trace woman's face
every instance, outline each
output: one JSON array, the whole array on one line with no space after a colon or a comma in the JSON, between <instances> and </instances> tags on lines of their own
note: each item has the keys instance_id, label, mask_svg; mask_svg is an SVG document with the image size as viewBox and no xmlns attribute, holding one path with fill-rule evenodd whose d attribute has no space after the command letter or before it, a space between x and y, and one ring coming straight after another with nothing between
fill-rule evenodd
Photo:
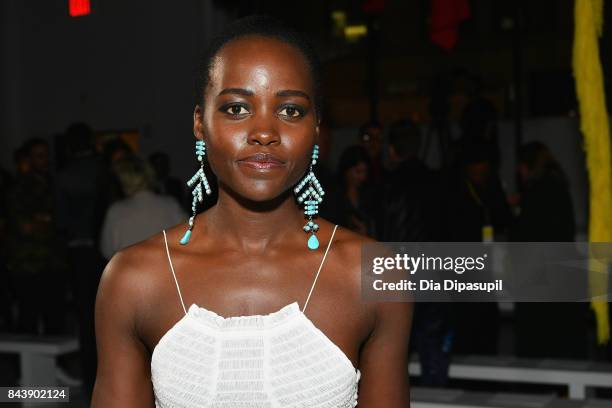
<instances>
[{"instance_id":1,"label":"woman's face","mask_svg":"<svg viewBox=\"0 0 612 408\"><path fill-rule=\"evenodd\" d=\"M367 164L363 162L359 162L354 166L346 170L345 177L346 177L347 185L357 187L361 186L367 180L368 174L368 168Z\"/></svg>"},{"instance_id":2,"label":"woman's face","mask_svg":"<svg viewBox=\"0 0 612 408\"><path fill-rule=\"evenodd\" d=\"M197 106L194 115L194 131L197 138L206 140L208 161L221 186L228 188L244 198L255 201L263 201L273 199L294 186L303 175L310 161L312 148L318 133L318 125L315 111L313 82L304 56L295 48L279 40L260 37L245 37L226 44L216 56L210 75L210 82L204 93L204 113Z\"/></svg>"}]
</instances>

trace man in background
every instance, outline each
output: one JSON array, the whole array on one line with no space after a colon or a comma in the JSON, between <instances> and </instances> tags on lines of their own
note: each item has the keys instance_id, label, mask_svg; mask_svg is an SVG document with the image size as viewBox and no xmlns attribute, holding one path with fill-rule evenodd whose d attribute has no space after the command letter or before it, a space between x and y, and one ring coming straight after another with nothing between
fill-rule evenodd
<instances>
[{"instance_id":1,"label":"man in background","mask_svg":"<svg viewBox=\"0 0 612 408\"><path fill-rule=\"evenodd\" d=\"M18 175L7 197L7 211L9 215L8 255L8 268L13 282L18 308L17 331L33 334L62 334L64 330L64 309L66 278L66 266L64 250L58 238L56 224L53 180L50 173L50 155L48 142L43 139L36 138L26 141L23 152L27 156L28 170Z\"/></svg>"},{"instance_id":2,"label":"man in background","mask_svg":"<svg viewBox=\"0 0 612 408\"><path fill-rule=\"evenodd\" d=\"M63 169L58 173L56 179L57 225L66 243L70 267L70 278L79 326L79 339L82 375L85 392L91 395L96 376L96 352L94 318L95 297L103 266L102 259L95 245L95 213L98 188L95 182L101 169L101 161L95 154L93 146L93 132L86 123L74 123L67 129L64 138L66 143L65 162Z\"/></svg>"},{"instance_id":3,"label":"man in background","mask_svg":"<svg viewBox=\"0 0 612 408\"><path fill-rule=\"evenodd\" d=\"M403 120L393 124L390 129L388 151L390 164L392 169L387 178L383 197L384 209L382 213L379 240L389 242L430 242L443 241L441 188L438 174L428 168L418 157L421 145L421 131L416 124L408 120ZM418 353L421 366L420 386L443 386L447 383L452 341L448 313L448 303L427 303L421 302L415 305L411 345Z\"/></svg>"}]
</instances>

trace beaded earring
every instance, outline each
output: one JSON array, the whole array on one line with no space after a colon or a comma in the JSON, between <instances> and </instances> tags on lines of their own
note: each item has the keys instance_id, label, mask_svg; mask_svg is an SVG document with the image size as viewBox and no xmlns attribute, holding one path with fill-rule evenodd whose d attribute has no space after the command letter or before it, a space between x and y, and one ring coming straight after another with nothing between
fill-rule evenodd
<instances>
[{"instance_id":1,"label":"beaded earring","mask_svg":"<svg viewBox=\"0 0 612 408\"><path fill-rule=\"evenodd\" d=\"M316 250L319 246L319 242L315 233L319 230L319 225L312 218L318 214L318 206L323 200L324 192L320 184L313 171L313 166L317 163L319 148L316 144L313 146L312 158L308 173L298 184L294 189L294 193L296 194L298 203L304 204L304 215L308 220L303 228L306 233L312 233L307 243L309 250Z\"/></svg>"},{"instance_id":2,"label":"beaded earring","mask_svg":"<svg viewBox=\"0 0 612 408\"><path fill-rule=\"evenodd\" d=\"M191 236L191 232L193 228L196 214L197 204L199 202L203 202L203 197L202 186L207 195L210 195L212 192L204 171L205 144L203 140L196 140L195 147L197 159L200 163L200 169L195 174L187 183L188 186L193 189L192 193L193 197L192 204L192 215L189 219L189 225L187 230L179 242L182 246L188 244Z\"/></svg>"}]
</instances>

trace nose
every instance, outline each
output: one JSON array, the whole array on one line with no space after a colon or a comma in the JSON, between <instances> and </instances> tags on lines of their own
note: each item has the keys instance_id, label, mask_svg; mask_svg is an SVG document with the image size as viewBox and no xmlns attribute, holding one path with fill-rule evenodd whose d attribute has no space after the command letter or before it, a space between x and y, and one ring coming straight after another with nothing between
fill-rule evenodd
<instances>
[{"instance_id":1,"label":"nose","mask_svg":"<svg viewBox=\"0 0 612 408\"><path fill-rule=\"evenodd\" d=\"M264 146L280 143L280 136L278 132L270 121L266 120L259 120L255 125L248 137L248 143L254 145L256 144Z\"/></svg>"}]
</instances>

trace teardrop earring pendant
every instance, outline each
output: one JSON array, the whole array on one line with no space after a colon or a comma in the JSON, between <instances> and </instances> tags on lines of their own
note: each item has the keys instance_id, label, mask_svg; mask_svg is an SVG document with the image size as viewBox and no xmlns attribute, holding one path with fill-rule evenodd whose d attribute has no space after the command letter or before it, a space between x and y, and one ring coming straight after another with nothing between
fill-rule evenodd
<instances>
[{"instance_id":1,"label":"teardrop earring pendant","mask_svg":"<svg viewBox=\"0 0 612 408\"><path fill-rule=\"evenodd\" d=\"M296 194L298 203L304 205L304 215L307 221L303 228L305 232L311 234L306 244L310 250L316 250L319 246L319 241L315 233L319 230L319 226L313 219L318 213L318 206L323 200L325 193L320 184L313 171L313 167L317 162L319 151L319 147L315 143L313 150L308 173L298 184L294 189L294 193Z\"/></svg>"},{"instance_id":2,"label":"teardrop earring pendant","mask_svg":"<svg viewBox=\"0 0 612 408\"><path fill-rule=\"evenodd\" d=\"M206 150L205 144L203 140L197 140L195 144L196 155L197 159L200 163L200 168L187 183L188 186L193 189L192 194L193 197L192 202L192 214L188 221L189 225L187 230L179 242L182 245L187 245L190 240L192 231L197 210L197 204L203 202L203 189L207 195L211 195L212 192L204 171L204 158Z\"/></svg>"}]
</instances>

